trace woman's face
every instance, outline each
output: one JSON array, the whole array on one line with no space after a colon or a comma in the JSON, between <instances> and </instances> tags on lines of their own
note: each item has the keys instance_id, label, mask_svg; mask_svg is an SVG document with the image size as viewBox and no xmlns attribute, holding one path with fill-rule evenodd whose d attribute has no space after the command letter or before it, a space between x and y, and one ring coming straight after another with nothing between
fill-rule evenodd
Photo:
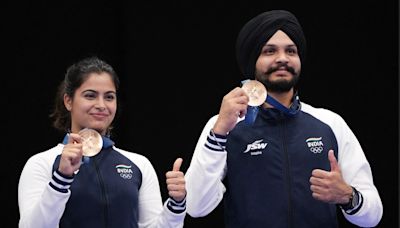
<instances>
[{"instance_id":1,"label":"woman's face","mask_svg":"<svg viewBox=\"0 0 400 228\"><path fill-rule=\"evenodd\" d=\"M72 98L64 94L64 101L65 107L71 112L71 132L76 133L85 128L89 128L94 129L104 135L111 124L115 116L117 108L117 98L116 89L111 76L105 72L99 73L90 73L86 81L76 90L73 98Z\"/></svg>"}]
</instances>

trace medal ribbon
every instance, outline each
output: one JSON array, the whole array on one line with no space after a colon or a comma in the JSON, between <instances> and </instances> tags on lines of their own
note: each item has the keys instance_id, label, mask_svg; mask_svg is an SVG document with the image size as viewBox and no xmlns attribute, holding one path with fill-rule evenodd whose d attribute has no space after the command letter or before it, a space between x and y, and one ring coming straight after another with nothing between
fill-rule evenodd
<instances>
[{"instance_id":1,"label":"medal ribbon","mask_svg":"<svg viewBox=\"0 0 400 228\"><path fill-rule=\"evenodd\" d=\"M288 108L272 97L267 94L267 97L265 102L284 113L285 115L290 116L294 116L298 113L300 109L298 104L299 102L298 101L299 99L297 95L295 95L295 100L293 103L294 105L289 108ZM260 106L248 106L247 108L247 112L245 116L245 122L250 125L253 124L257 116ZM242 81L242 85L243 84L250 79L248 79Z\"/></svg>"}]
</instances>

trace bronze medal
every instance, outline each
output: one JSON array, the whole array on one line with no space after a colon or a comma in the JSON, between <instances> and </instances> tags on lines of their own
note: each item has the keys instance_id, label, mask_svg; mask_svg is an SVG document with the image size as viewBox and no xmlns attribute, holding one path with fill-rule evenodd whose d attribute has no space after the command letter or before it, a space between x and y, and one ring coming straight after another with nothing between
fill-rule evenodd
<instances>
[{"instance_id":1,"label":"bronze medal","mask_svg":"<svg viewBox=\"0 0 400 228\"><path fill-rule=\"evenodd\" d=\"M246 80L242 86L242 89L244 89L245 93L248 95L249 99L248 105L251 106L259 106L263 104L266 100L267 96L267 91L264 85L260 82L256 80Z\"/></svg>"},{"instance_id":2,"label":"bronze medal","mask_svg":"<svg viewBox=\"0 0 400 228\"><path fill-rule=\"evenodd\" d=\"M83 148L82 147L83 153L83 155L86 156L90 157L95 155L101 151L103 145L103 141L101 135L95 130L87 128L81 130L78 134L81 136Z\"/></svg>"}]
</instances>

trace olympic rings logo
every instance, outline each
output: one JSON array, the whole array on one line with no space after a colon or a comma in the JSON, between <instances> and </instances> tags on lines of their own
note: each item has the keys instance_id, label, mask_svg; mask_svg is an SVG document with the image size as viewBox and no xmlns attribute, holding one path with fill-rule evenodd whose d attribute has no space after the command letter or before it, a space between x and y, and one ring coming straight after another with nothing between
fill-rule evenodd
<instances>
[{"instance_id":1,"label":"olympic rings logo","mask_svg":"<svg viewBox=\"0 0 400 228\"><path fill-rule=\"evenodd\" d=\"M132 178L132 174L128 173L120 173L120 176L124 179L131 179Z\"/></svg>"},{"instance_id":2,"label":"olympic rings logo","mask_svg":"<svg viewBox=\"0 0 400 228\"><path fill-rule=\"evenodd\" d=\"M310 147L310 151L313 153L321 153L323 151L323 147L319 146L315 147Z\"/></svg>"}]
</instances>

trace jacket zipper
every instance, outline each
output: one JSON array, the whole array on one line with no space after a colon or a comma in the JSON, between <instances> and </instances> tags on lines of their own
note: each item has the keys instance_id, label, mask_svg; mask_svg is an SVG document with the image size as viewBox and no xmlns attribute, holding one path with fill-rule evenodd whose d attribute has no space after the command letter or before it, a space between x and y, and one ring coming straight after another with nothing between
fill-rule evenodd
<instances>
[{"instance_id":1,"label":"jacket zipper","mask_svg":"<svg viewBox=\"0 0 400 228\"><path fill-rule=\"evenodd\" d=\"M105 188L103 179L100 172L99 167L97 163L96 159L92 159L94 160L94 164L96 171L98 179L100 184L100 188L102 193L102 197L104 208L103 212L104 214L104 227L107 228L108 226L108 201L107 194Z\"/></svg>"},{"instance_id":2,"label":"jacket zipper","mask_svg":"<svg viewBox=\"0 0 400 228\"><path fill-rule=\"evenodd\" d=\"M287 188L288 209L288 227L291 228L293 227L293 218L291 190L291 179L290 172L289 153L287 147L286 128L286 124L285 120L283 116L281 116L281 118L282 140L284 156L285 164L286 168L285 169L285 173Z\"/></svg>"}]
</instances>

